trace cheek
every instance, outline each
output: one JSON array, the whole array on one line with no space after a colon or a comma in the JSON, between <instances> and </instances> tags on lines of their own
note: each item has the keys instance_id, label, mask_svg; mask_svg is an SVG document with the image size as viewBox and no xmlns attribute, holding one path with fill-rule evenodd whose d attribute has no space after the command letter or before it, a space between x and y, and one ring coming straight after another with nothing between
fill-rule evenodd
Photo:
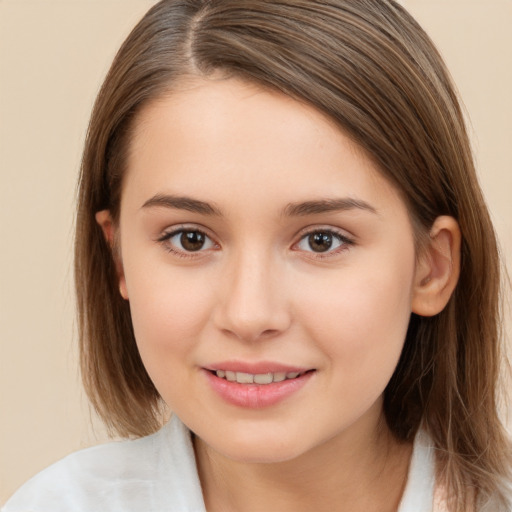
<instances>
[{"instance_id":1,"label":"cheek","mask_svg":"<svg viewBox=\"0 0 512 512\"><path fill-rule=\"evenodd\" d=\"M358 386L364 383L378 382L380 386L385 385L393 373L402 349L411 313L411 294L414 272L414 253L412 249L406 258L397 258L392 255L370 262L360 260L359 264L335 273L321 283L316 280L308 289L317 291L303 296L301 315L305 318L310 337L314 338L328 357L330 365L338 370L337 378L344 380L347 386Z\"/></svg>"},{"instance_id":2,"label":"cheek","mask_svg":"<svg viewBox=\"0 0 512 512\"><path fill-rule=\"evenodd\" d=\"M180 359L183 363L200 338L199 334L209 319L211 298L200 271L191 276L190 270L174 269L170 266L152 265L148 262L143 266L129 265L125 268L131 313L135 336L141 356L151 377L157 380L159 372L165 372L168 365Z\"/></svg>"},{"instance_id":3,"label":"cheek","mask_svg":"<svg viewBox=\"0 0 512 512\"><path fill-rule=\"evenodd\" d=\"M191 385L186 393L183 388L184 383L195 382L195 354L204 328L210 317L209 309L210 297L199 276L185 278L182 273L168 269L160 275L148 272L135 273L128 276L127 283L130 295L130 306L136 342L144 366L160 395L172 410L185 410L195 398L195 393Z\"/></svg>"},{"instance_id":4,"label":"cheek","mask_svg":"<svg viewBox=\"0 0 512 512\"><path fill-rule=\"evenodd\" d=\"M347 276L333 285L323 297L313 301L308 317L309 337L313 338L326 357L324 369L327 378L323 380L321 395L333 399L334 403L329 406L335 409L348 425L375 408L396 368L403 346L410 316L410 282L401 278L399 274L389 275L366 272L364 277L353 270L351 277ZM323 415L322 404L318 402L316 414Z\"/></svg>"}]
</instances>

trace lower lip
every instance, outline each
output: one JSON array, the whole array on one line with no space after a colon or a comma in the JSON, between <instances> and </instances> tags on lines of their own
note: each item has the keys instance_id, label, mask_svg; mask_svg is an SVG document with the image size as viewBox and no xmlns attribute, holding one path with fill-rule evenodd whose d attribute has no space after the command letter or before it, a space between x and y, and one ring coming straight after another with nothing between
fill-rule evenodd
<instances>
[{"instance_id":1,"label":"lower lip","mask_svg":"<svg viewBox=\"0 0 512 512\"><path fill-rule=\"evenodd\" d=\"M300 390L309 380L315 371L308 372L294 379L289 379L279 382L275 382L268 384L242 384L217 377L216 375L209 371L205 370L210 386L227 402L233 405L246 408L259 409L274 405L289 397Z\"/></svg>"}]
</instances>

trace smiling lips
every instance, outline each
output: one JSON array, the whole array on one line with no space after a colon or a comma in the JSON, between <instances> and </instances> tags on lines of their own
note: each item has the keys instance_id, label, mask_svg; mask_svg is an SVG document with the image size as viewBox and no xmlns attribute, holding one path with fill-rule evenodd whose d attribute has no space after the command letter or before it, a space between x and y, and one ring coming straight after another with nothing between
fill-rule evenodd
<instances>
[{"instance_id":1,"label":"smiling lips","mask_svg":"<svg viewBox=\"0 0 512 512\"><path fill-rule=\"evenodd\" d=\"M217 377L226 379L231 382L237 382L241 384L254 384L252 383L263 385L269 384L273 382L281 382L287 379L295 379L302 373L298 372L271 372L259 374L255 374L240 372L217 370L216 373Z\"/></svg>"},{"instance_id":2,"label":"smiling lips","mask_svg":"<svg viewBox=\"0 0 512 512\"><path fill-rule=\"evenodd\" d=\"M298 392L310 379L316 370L306 370L295 368L280 368L276 371L264 371L260 364L260 369L254 368L251 373L248 368L235 369L238 365L229 364L216 366L224 369L209 369L205 372L211 387L222 399L231 404L240 407L256 409L272 406Z\"/></svg>"}]
</instances>

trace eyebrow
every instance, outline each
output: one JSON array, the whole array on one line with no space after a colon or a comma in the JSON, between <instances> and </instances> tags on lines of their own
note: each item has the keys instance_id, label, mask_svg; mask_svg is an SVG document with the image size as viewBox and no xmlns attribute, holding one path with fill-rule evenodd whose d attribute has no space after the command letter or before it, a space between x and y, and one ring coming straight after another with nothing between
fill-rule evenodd
<instances>
[{"instance_id":1,"label":"eyebrow","mask_svg":"<svg viewBox=\"0 0 512 512\"><path fill-rule=\"evenodd\" d=\"M289 203L283 210L284 216L305 216L332 212L352 210L356 209L370 212L374 214L378 213L375 208L365 201L353 198L336 198L332 199L324 199L293 203ZM164 194L157 194L145 202L141 208L160 207L169 208L188 211L204 215L222 216L222 212L215 205L189 197Z\"/></svg>"},{"instance_id":2,"label":"eyebrow","mask_svg":"<svg viewBox=\"0 0 512 512\"><path fill-rule=\"evenodd\" d=\"M205 215L222 216L222 214L218 208L211 204L203 201L184 196L180 196L161 194L157 194L146 201L142 206L142 208L156 207L162 207L183 210Z\"/></svg>"},{"instance_id":3,"label":"eyebrow","mask_svg":"<svg viewBox=\"0 0 512 512\"><path fill-rule=\"evenodd\" d=\"M288 204L284 210L284 214L288 216L302 216L357 209L367 211L374 214L379 214L375 208L365 201L353 198L335 198L333 199L329 199L315 200Z\"/></svg>"}]
</instances>

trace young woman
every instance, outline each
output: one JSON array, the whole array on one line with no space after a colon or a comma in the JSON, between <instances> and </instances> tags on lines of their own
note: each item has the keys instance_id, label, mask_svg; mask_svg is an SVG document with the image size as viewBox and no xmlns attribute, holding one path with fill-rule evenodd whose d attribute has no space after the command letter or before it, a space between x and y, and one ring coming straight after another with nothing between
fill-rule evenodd
<instances>
[{"instance_id":1,"label":"young woman","mask_svg":"<svg viewBox=\"0 0 512 512\"><path fill-rule=\"evenodd\" d=\"M462 115L447 72L431 41L404 9L392 1L307 0L163 0L149 11L123 44L104 83L93 112L82 164L76 234L76 273L83 377L90 399L108 426L123 436L140 438L93 448L68 457L32 479L7 503L5 511L274 511L470 512L509 511L510 445L496 409L499 366L499 262L493 228L478 185Z\"/></svg>"}]
</instances>

